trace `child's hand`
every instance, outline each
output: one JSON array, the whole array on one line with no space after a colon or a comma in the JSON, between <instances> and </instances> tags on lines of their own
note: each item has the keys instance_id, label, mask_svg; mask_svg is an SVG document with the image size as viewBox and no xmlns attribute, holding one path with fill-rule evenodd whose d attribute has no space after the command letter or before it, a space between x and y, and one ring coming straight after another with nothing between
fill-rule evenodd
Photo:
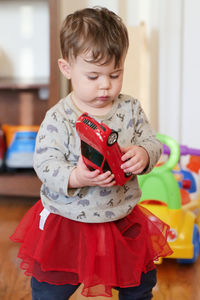
<instances>
[{"instance_id":1,"label":"child's hand","mask_svg":"<svg viewBox=\"0 0 200 300\"><path fill-rule=\"evenodd\" d=\"M122 153L124 153L122 157L122 161L125 163L122 163L121 167L125 173L140 174L147 166L149 162L149 156L146 150L142 147L133 145L134 146L132 146L125 148L121 148Z\"/></svg>"},{"instance_id":2,"label":"child's hand","mask_svg":"<svg viewBox=\"0 0 200 300\"><path fill-rule=\"evenodd\" d=\"M116 183L114 179L114 175L109 171L106 172L102 174L101 175L99 170L91 171L89 170L83 161L81 155L80 157L77 166L72 172L69 179L69 187L72 188L77 188L87 186L95 186L108 187L112 186Z\"/></svg>"}]
</instances>

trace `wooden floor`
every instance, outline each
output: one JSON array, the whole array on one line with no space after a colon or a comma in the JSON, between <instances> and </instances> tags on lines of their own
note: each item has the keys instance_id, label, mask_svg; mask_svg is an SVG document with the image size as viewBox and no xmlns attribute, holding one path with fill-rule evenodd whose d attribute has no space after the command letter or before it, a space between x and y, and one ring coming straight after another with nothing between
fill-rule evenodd
<instances>
[{"instance_id":1,"label":"wooden floor","mask_svg":"<svg viewBox=\"0 0 200 300\"><path fill-rule=\"evenodd\" d=\"M34 199L25 199L0 197L0 300L31 300L31 293L29 283L30 279L24 276L22 271L18 267L19 262L16 259L18 248L17 244L10 242L9 237L13 232L19 221L24 214L34 203ZM200 259L193 265L180 265L174 260L165 260L162 264L157 266L158 274L158 282L154 290L154 296L153 300L200 300ZM78 300L86 298L78 296L74 297ZM100 297L97 299L106 299Z\"/></svg>"}]
</instances>

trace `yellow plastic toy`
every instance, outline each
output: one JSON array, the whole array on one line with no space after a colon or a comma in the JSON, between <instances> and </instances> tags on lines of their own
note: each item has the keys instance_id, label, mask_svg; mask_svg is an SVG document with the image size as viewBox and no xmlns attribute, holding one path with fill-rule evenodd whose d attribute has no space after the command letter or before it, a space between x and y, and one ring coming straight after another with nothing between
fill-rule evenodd
<instances>
[{"instance_id":1,"label":"yellow plastic toy","mask_svg":"<svg viewBox=\"0 0 200 300\"><path fill-rule=\"evenodd\" d=\"M161 142L170 148L170 155L168 160L160 166L154 168L151 173L144 175L138 177L139 182L142 192L140 204L149 210L170 226L170 230L168 236L168 241L174 253L169 258L176 258L181 263L191 263L195 262L199 255L200 245L199 228L196 222L196 216L193 212L183 208L181 205L181 196L178 184L174 176L171 171L178 162L180 155L179 146L175 140L165 135L158 134L157 135Z\"/></svg>"}]
</instances>

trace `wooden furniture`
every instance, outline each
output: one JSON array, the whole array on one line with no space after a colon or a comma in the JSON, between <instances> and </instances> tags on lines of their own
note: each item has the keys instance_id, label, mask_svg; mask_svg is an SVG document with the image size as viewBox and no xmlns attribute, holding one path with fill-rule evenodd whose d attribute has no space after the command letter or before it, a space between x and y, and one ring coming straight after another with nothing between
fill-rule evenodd
<instances>
[{"instance_id":1,"label":"wooden furniture","mask_svg":"<svg viewBox=\"0 0 200 300\"><path fill-rule=\"evenodd\" d=\"M40 124L47 108L47 101L40 100L38 96L38 92L40 88L48 88L49 84L48 79L44 79L30 80L27 81L23 80L16 80L8 78L0 78L0 119L2 124L21 125L27 125ZM5 172L0 174L0 195L32 196L39 197L40 186L41 184L39 180L33 171L27 172L28 171L20 172L13 172L11 173Z\"/></svg>"},{"instance_id":2,"label":"wooden furniture","mask_svg":"<svg viewBox=\"0 0 200 300\"><path fill-rule=\"evenodd\" d=\"M41 183L40 181L34 173L27 173L23 172L25 173L4 173L0 174L0 195L18 196L39 197Z\"/></svg>"},{"instance_id":3,"label":"wooden furniture","mask_svg":"<svg viewBox=\"0 0 200 300\"><path fill-rule=\"evenodd\" d=\"M59 36L60 24L60 1L50 0L48 0L49 5L50 33L50 69L49 90L49 97L48 106L50 107L54 105L58 100L60 97L60 72L59 70L57 61L60 56Z\"/></svg>"},{"instance_id":4,"label":"wooden furniture","mask_svg":"<svg viewBox=\"0 0 200 300\"><path fill-rule=\"evenodd\" d=\"M40 124L47 106L46 102L39 99L38 94L39 89L49 87L49 78L24 79L4 78L0 78L0 120L2 124L4 123L14 125L34 125Z\"/></svg>"},{"instance_id":5,"label":"wooden furniture","mask_svg":"<svg viewBox=\"0 0 200 300\"><path fill-rule=\"evenodd\" d=\"M59 28L59 6L58 1L48 0L49 9L50 45L50 78L38 78L19 80L11 78L0 78L0 125L4 123L12 125L39 125L43 119L47 109L56 103L59 98L59 72L57 64L57 60L59 56L59 36L58 32ZM24 172L0 173L0 195L11 195L33 197L39 197L41 183L33 171L27 172L25 169ZM38 93L41 88L49 88L49 96L48 101L41 100Z\"/></svg>"}]
</instances>

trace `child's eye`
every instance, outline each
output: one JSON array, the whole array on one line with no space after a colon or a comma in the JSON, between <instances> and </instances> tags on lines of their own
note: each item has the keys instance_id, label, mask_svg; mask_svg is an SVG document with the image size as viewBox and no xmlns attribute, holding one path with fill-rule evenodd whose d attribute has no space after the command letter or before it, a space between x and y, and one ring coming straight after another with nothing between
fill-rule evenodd
<instances>
[{"instance_id":1,"label":"child's eye","mask_svg":"<svg viewBox=\"0 0 200 300\"><path fill-rule=\"evenodd\" d=\"M88 76L88 79L91 80L95 80L99 77L97 76Z\"/></svg>"},{"instance_id":2,"label":"child's eye","mask_svg":"<svg viewBox=\"0 0 200 300\"><path fill-rule=\"evenodd\" d=\"M119 76L119 74L113 74L109 76L111 77L109 78L113 79L117 79Z\"/></svg>"}]
</instances>

